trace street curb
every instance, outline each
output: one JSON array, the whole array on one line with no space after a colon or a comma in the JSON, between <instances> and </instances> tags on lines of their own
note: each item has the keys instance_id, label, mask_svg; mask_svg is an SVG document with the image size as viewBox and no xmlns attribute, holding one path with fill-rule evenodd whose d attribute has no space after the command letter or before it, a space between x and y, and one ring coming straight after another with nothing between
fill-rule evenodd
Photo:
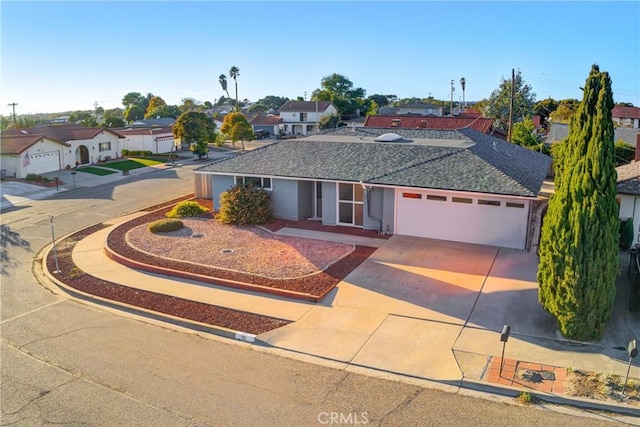
<instances>
[{"instance_id":1,"label":"street curb","mask_svg":"<svg viewBox=\"0 0 640 427\"><path fill-rule=\"evenodd\" d=\"M506 396L515 398L523 392L526 392L535 397L545 402L560 405L577 407L583 409L602 411L606 411L619 414L640 417L640 408L633 408L629 406L613 403L608 403L574 397L569 397L551 393L547 393L531 389L524 389L512 387L504 385L499 386L484 382L463 378L460 383L461 387L472 390L487 393Z\"/></svg>"},{"instance_id":2,"label":"street curb","mask_svg":"<svg viewBox=\"0 0 640 427\"><path fill-rule=\"evenodd\" d=\"M44 275L50 283L40 282L45 286L51 289L50 284L52 284L67 295L74 299L100 307L104 307L126 313L135 316L153 320L191 330L251 343L255 343L256 335L241 331L237 331L220 326L212 325L186 319L128 304L108 299L81 291L69 286L55 277L47 268L46 263L50 252L53 248L53 244L48 244L36 257L36 262L41 261L42 263L41 268Z\"/></svg>"}]
</instances>

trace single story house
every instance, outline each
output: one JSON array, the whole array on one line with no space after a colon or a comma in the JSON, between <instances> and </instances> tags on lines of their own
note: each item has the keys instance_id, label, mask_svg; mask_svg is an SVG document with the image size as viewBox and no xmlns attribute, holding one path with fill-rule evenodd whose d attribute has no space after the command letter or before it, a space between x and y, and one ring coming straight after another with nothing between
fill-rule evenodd
<instances>
[{"instance_id":1,"label":"single story house","mask_svg":"<svg viewBox=\"0 0 640 427\"><path fill-rule=\"evenodd\" d=\"M621 140L630 145L635 146L637 137L640 133L640 129L635 128L615 126L614 129L614 143ZM568 137L569 128L568 124L560 123L551 123L549 129L546 139L546 144L552 144L563 140Z\"/></svg>"},{"instance_id":2,"label":"single story house","mask_svg":"<svg viewBox=\"0 0 640 427\"><path fill-rule=\"evenodd\" d=\"M491 134L493 127L493 119L480 117L472 118L448 117L425 116L403 115L373 115L367 117L364 125L365 127L388 128L429 129L453 129L470 128L475 129L485 134Z\"/></svg>"},{"instance_id":3,"label":"single story house","mask_svg":"<svg viewBox=\"0 0 640 427\"><path fill-rule=\"evenodd\" d=\"M161 127L153 126L144 127L140 126L130 127L114 129L125 138L121 139L122 149L126 149L130 151L149 151L155 154L162 153L168 153L175 150L175 141L171 126L165 126Z\"/></svg>"},{"instance_id":4,"label":"single story house","mask_svg":"<svg viewBox=\"0 0 640 427\"><path fill-rule=\"evenodd\" d=\"M444 113L444 108L441 106L428 103L420 102L414 102L416 103L405 104L397 107L397 111L396 114L403 115L421 115L426 116L431 115L441 117Z\"/></svg>"},{"instance_id":5,"label":"single story house","mask_svg":"<svg viewBox=\"0 0 640 427\"><path fill-rule=\"evenodd\" d=\"M63 125L42 126L31 128L3 130L0 140L2 159L2 168L5 172L5 176L12 176L18 178L25 178L29 173L40 174L116 158L121 155L121 147L120 140L123 136L112 130L100 127L86 127L76 124L61 124Z\"/></svg>"},{"instance_id":6,"label":"single story house","mask_svg":"<svg viewBox=\"0 0 640 427\"><path fill-rule=\"evenodd\" d=\"M280 131L279 127L282 120L279 115L269 114L258 114L251 119L249 123L250 123L254 131L261 131L259 130L267 131L272 136L279 135Z\"/></svg>"},{"instance_id":7,"label":"single story house","mask_svg":"<svg viewBox=\"0 0 640 427\"><path fill-rule=\"evenodd\" d=\"M640 128L640 108L636 107L620 106L615 106L612 111L612 120L621 126L626 126L631 127L636 129Z\"/></svg>"},{"instance_id":8,"label":"single story house","mask_svg":"<svg viewBox=\"0 0 640 427\"><path fill-rule=\"evenodd\" d=\"M356 128L344 127L296 140L285 140L195 169L195 192L197 197L211 197L217 210L221 193L240 183L254 183L261 186L270 193L275 217L293 220L311 219L321 221L324 225L359 227L389 233L523 249L530 248L536 232L531 232L538 194L551 163L551 158L468 128L455 130Z\"/></svg>"}]
</instances>

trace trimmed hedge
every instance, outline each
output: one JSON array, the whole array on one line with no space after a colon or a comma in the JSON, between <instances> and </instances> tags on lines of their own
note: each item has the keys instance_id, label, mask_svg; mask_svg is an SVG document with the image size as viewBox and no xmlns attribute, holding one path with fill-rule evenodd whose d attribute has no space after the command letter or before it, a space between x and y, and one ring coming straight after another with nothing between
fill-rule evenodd
<instances>
[{"instance_id":1,"label":"trimmed hedge","mask_svg":"<svg viewBox=\"0 0 640 427\"><path fill-rule=\"evenodd\" d=\"M148 225L148 230L153 233L167 232L176 231L182 229L184 226L183 222L177 219L161 219L153 222Z\"/></svg>"},{"instance_id":2,"label":"trimmed hedge","mask_svg":"<svg viewBox=\"0 0 640 427\"><path fill-rule=\"evenodd\" d=\"M121 154L123 155L121 156L137 156L141 157L148 156L152 156L154 152L150 151L134 150L123 149Z\"/></svg>"},{"instance_id":3,"label":"trimmed hedge","mask_svg":"<svg viewBox=\"0 0 640 427\"><path fill-rule=\"evenodd\" d=\"M273 220L273 212L270 206L270 195L262 188L250 184L237 185L220 195L220 210L217 219L226 224L254 225L267 223Z\"/></svg>"},{"instance_id":4,"label":"trimmed hedge","mask_svg":"<svg viewBox=\"0 0 640 427\"><path fill-rule=\"evenodd\" d=\"M179 203L173 207L171 211L164 215L168 218L177 218L194 217L204 213L208 212L208 209L197 202L188 200Z\"/></svg>"}]
</instances>

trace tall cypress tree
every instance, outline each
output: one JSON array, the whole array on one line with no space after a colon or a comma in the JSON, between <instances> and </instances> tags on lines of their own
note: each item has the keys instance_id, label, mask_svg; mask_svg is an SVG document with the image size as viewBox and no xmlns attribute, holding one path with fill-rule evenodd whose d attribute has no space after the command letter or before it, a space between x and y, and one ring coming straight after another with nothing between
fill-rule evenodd
<instances>
[{"instance_id":1,"label":"tall cypress tree","mask_svg":"<svg viewBox=\"0 0 640 427\"><path fill-rule=\"evenodd\" d=\"M570 122L568 137L563 144L556 180L556 189L550 200L548 211L543 223L540 247L540 261L538 273L539 291L539 301L545 309L556 317L560 331L567 337L580 340L593 340L601 337L610 318L615 295L615 281L619 269L618 236L619 225L616 198L616 184L614 130L611 114L614 105L609 74L593 65L584 88L583 98L576 113Z\"/></svg>"}]
</instances>

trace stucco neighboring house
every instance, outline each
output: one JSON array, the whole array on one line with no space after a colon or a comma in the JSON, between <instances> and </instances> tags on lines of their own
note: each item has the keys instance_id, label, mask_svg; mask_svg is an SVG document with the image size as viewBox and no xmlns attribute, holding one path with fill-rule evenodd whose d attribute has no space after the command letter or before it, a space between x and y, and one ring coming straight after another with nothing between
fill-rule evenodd
<instances>
[{"instance_id":1,"label":"stucco neighboring house","mask_svg":"<svg viewBox=\"0 0 640 427\"><path fill-rule=\"evenodd\" d=\"M443 116L444 108L440 106L428 103L416 102L418 103L412 103L399 106L396 110L396 114L403 115L411 114L418 115L424 115L422 116L432 115L440 117Z\"/></svg>"},{"instance_id":2,"label":"stucco neighboring house","mask_svg":"<svg viewBox=\"0 0 640 427\"><path fill-rule=\"evenodd\" d=\"M280 131L287 135L305 135L318 131L318 124L322 117L328 115L337 114L337 109L333 103L329 101L292 101L288 101L278 110L281 118Z\"/></svg>"},{"instance_id":3,"label":"stucco neighboring house","mask_svg":"<svg viewBox=\"0 0 640 427\"><path fill-rule=\"evenodd\" d=\"M37 137L38 143L30 146L25 150L20 150L22 164L28 163L26 167L20 170L16 169L16 178L23 178L29 173L39 174L76 166L117 158L121 155L121 147L120 140L123 136L112 130L100 127L86 127L76 124L63 124L65 125L44 126L21 129L10 129L4 130L1 137L2 145L15 144L15 137L23 136L28 137ZM23 143L27 144L33 139L25 138ZM5 160L10 160L3 155L3 170ZM57 145L51 145L51 141L57 142ZM18 177L18 172L25 175ZM60 159L54 162L55 158Z\"/></svg>"},{"instance_id":4,"label":"stucco neighboring house","mask_svg":"<svg viewBox=\"0 0 640 427\"><path fill-rule=\"evenodd\" d=\"M157 126L162 127L169 127L175 125L176 119L169 117L167 118L143 119L138 120L134 121L127 125L127 127L143 127L141 128Z\"/></svg>"},{"instance_id":5,"label":"stucco neighboring house","mask_svg":"<svg viewBox=\"0 0 640 427\"><path fill-rule=\"evenodd\" d=\"M259 114L251 119L250 123L254 131L264 130L269 132L271 136L279 134L279 127L282 122L282 118L280 116L272 114Z\"/></svg>"},{"instance_id":6,"label":"stucco neighboring house","mask_svg":"<svg viewBox=\"0 0 640 427\"><path fill-rule=\"evenodd\" d=\"M315 219L326 225L359 227L388 233L523 249L532 247L532 217L537 215L537 197L551 162L549 157L483 134L473 129L445 130L358 128L345 127L295 140L285 140L195 169L195 192L197 197L212 197L215 209L219 209L220 194L238 183L252 183L263 186L270 194L275 217L293 220Z\"/></svg>"},{"instance_id":7,"label":"stucco neighboring house","mask_svg":"<svg viewBox=\"0 0 640 427\"><path fill-rule=\"evenodd\" d=\"M125 138L121 139L122 149L126 149L130 151L149 151L155 154L162 153L168 153L175 150L175 140L172 131L172 126L166 126L162 127L152 126L146 127L139 126L135 127L130 127L114 129Z\"/></svg>"},{"instance_id":8,"label":"stucco neighboring house","mask_svg":"<svg viewBox=\"0 0 640 427\"><path fill-rule=\"evenodd\" d=\"M633 244L640 243L640 161L635 161L626 165L620 166L616 168L617 174L617 187L619 207L619 218L625 220L629 218L633 218L634 232L634 237Z\"/></svg>"},{"instance_id":9,"label":"stucco neighboring house","mask_svg":"<svg viewBox=\"0 0 640 427\"><path fill-rule=\"evenodd\" d=\"M5 135L4 133L0 139L0 148L2 177L12 177L23 179L30 173L39 174L56 171L62 169L62 162L64 150L72 146L62 141L42 135Z\"/></svg>"},{"instance_id":10,"label":"stucco neighboring house","mask_svg":"<svg viewBox=\"0 0 640 427\"><path fill-rule=\"evenodd\" d=\"M636 107L631 107L617 106L612 109L612 120L622 126L626 126L638 129L640 126L640 108Z\"/></svg>"}]
</instances>

